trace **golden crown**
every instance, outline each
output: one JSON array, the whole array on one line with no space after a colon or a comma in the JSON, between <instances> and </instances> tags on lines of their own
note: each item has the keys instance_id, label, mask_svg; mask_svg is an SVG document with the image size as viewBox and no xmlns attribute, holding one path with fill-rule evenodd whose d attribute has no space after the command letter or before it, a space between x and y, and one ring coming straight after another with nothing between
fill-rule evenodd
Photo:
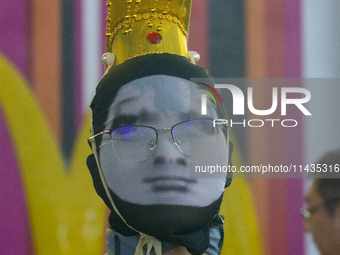
<instances>
[{"instance_id":1,"label":"golden crown","mask_svg":"<svg viewBox=\"0 0 340 255\"><path fill-rule=\"evenodd\" d=\"M111 52L115 54L115 65L122 63L126 60L138 56L155 53L168 53L180 55L189 58L187 43L188 32L192 0L109 0L106 4L108 8L106 39L106 52Z\"/></svg>"}]
</instances>

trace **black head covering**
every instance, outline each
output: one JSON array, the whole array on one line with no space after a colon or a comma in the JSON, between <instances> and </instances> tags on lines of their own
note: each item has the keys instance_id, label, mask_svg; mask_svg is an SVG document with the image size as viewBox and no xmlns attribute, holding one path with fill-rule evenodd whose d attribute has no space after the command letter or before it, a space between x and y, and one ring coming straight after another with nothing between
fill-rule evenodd
<instances>
[{"instance_id":1,"label":"black head covering","mask_svg":"<svg viewBox=\"0 0 340 255\"><path fill-rule=\"evenodd\" d=\"M131 81L145 77L155 75L168 75L189 80L192 78L205 78L205 82L213 87L214 82L207 69L201 67L193 64L186 58L181 56L170 54L150 54L125 61L124 63L112 67L99 83L96 90L96 94L91 104L93 115L93 134L103 131L105 121L107 120L108 110L117 95L120 88ZM180 228L174 228L167 232L156 228L150 229L143 221L145 233L153 236L162 241L169 242L186 247L191 254L201 254L209 247L209 228L215 224L220 224L220 219L217 215L222 200L222 196L208 208L200 208L184 207L178 210L189 215L196 208L198 211L194 213L198 218L194 218L189 228L182 232ZM109 220L110 224L113 229L126 236L136 235L137 233L128 227L118 215L113 208L104 188L99 175L99 171L93 155L89 155L87 162L88 167L90 170L96 191L106 204L112 210ZM147 213L156 220L157 216L157 211L161 210L164 213L168 213L171 206L143 206L142 210L133 204L123 201L110 190L110 194L121 214L125 214L123 210L134 210ZM128 218L123 218L132 226L138 224L138 220L132 217ZM232 177L228 177L226 181L226 187L230 185ZM172 228L171 225L162 226L163 222L157 224L163 228ZM223 110L221 107L216 110L223 114ZM100 135L96 142L98 147L100 140ZM231 157L232 148L231 144L229 153ZM174 206L175 212L179 206ZM175 218L168 222L177 221ZM199 219L199 214L204 217ZM175 215L170 213L168 217ZM205 220L208 216L210 220ZM228 176L232 176L230 172Z\"/></svg>"}]
</instances>

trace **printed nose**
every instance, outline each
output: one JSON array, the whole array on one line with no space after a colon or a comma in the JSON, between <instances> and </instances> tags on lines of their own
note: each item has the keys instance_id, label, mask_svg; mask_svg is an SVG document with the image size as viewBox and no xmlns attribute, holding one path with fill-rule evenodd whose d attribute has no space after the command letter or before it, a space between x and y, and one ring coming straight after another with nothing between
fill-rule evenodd
<instances>
[{"instance_id":1,"label":"printed nose","mask_svg":"<svg viewBox=\"0 0 340 255\"><path fill-rule=\"evenodd\" d=\"M181 153L175 144L174 144L172 139L167 137L160 137L160 138L154 152L154 164L175 164L185 166L188 164L187 160L185 155Z\"/></svg>"}]
</instances>

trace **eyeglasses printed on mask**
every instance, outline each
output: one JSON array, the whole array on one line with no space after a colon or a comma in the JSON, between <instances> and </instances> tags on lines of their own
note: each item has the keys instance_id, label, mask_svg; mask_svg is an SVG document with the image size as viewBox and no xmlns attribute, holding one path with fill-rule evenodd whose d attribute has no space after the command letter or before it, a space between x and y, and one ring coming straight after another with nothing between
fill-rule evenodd
<instances>
[{"instance_id":1,"label":"eyeglasses printed on mask","mask_svg":"<svg viewBox=\"0 0 340 255\"><path fill-rule=\"evenodd\" d=\"M178 150L185 155L192 156L201 156L212 151L215 147L218 132L224 132L227 138L228 126L226 125L218 125L214 126L213 120L205 119L180 122L170 128L155 129L153 127L141 125L132 125L120 127L113 130L105 130L96 134L88 139L89 143L93 143L96 137L106 134L110 135L111 142L115 155L120 161L129 162L138 162L146 160L152 155L155 150L158 143L160 134L167 131L171 132L172 141Z\"/></svg>"}]
</instances>

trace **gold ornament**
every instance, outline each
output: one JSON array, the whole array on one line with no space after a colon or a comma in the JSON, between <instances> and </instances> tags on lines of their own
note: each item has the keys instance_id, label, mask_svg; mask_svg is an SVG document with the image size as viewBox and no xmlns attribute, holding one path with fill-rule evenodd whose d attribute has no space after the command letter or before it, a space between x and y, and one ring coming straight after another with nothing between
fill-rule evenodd
<instances>
[{"instance_id":1,"label":"gold ornament","mask_svg":"<svg viewBox=\"0 0 340 255\"><path fill-rule=\"evenodd\" d=\"M106 4L108 8L106 39L106 52L111 52L115 54L115 65L122 63L126 60L134 57L154 53L168 53L180 55L189 58L187 43L188 32L192 0L108 0Z\"/></svg>"}]
</instances>

